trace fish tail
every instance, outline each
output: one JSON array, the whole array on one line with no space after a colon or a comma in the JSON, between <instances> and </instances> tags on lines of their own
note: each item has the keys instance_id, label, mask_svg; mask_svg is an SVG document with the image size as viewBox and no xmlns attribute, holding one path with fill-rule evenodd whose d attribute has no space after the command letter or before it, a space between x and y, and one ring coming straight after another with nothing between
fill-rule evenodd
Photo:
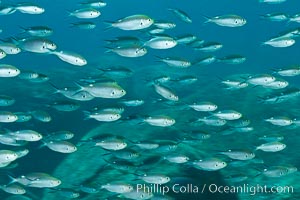
<instances>
[{"instance_id":1,"label":"fish tail","mask_svg":"<svg viewBox=\"0 0 300 200\"><path fill-rule=\"evenodd\" d=\"M86 120L90 119L90 114L92 114L88 111L83 111L84 115L84 120Z\"/></svg>"},{"instance_id":2,"label":"fish tail","mask_svg":"<svg viewBox=\"0 0 300 200\"><path fill-rule=\"evenodd\" d=\"M115 22L109 21L104 21L104 23L108 26L104 28L104 31L107 31L113 28L112 24Z\"/></svg>"},{"instance_id":3,"label":"fish tail","mask_svg":"<svg viewBox=\"0 0 300 200\"><path fill-rule=\"evenodd\" d=\"M40 149L46 146L47 146L47 144L45 140L41 140L42 144L36 148L39 149Z\"/></svg>"},{"instance_id":4,"label":"fish tail","mask_svg":"<svg viewBox=\"0 0 300 200\"><path fill-rule=\"evenodd\" d=\"M27 29L25 27L19 26L19 28L23 31L19 34L23 34L26 33Z\"/></svg>"},{"instance_id":5,"label":"fish tail","mask_svg":"<svg viewBox=\"0 0 300 200\"><path fill-rule=\"evenodd\" d=\"M109 53L113 52L113 48L111 47L109 47L105 46L107 47L103 47L107 49L105 52L105 53Z\"/></svg>"},{"instance_id":6,"label":"fish tail","mask_svg":"<svg viewBox=\"0 0 300 200\"><path fill-rule=\"evenodd\" d=\"M270 69L272 71L272 75L274 74L278 74L276 73L280 70L276 69L272 69L274 68Z\"/></svg>"},{"instance_id":7,"label":"fish tail","mask_svg":"<svg viewBox=\"0 0 300 200\"><path fill-rule=\"evenodd\" d=\"M9 177L10 181L7 185L9 185L17 182L17 179L13 177L13 176L8 174L7 176Z\"/></svg>"},{"instance_id":8,"label":"fish tail","mask_svg":"<svg viewBox=\"0 0 300 200\"><path fill-rule=\"evenodd\" d=\"M49 83L55 90L56 91L52 94L55 94L60 93L60 89L55 86L54 84L50 83Z\"/></svg>"},{"instance_id":9,"label":"fish tail","mask_svg":"<svg viewBox=\"0 0 300 200\"><path fill-rule=\"evenodd\" d=\"M211 21L211 17L209 17L203 14L200 15L206 20L204 23L204 24L212 22Z\"/></svg>"},{"instance_id":10,"label":"fish tail","mask_svg":"<svg viewBox=\"0 0 300 200\"><path fill-rule=\"evenodd\" d=\"M84 86L83 86L79 83L78 82L74 82L76 86L80 88L76 93L80 91L84 90Z\"/></svg>"}]
</instances>

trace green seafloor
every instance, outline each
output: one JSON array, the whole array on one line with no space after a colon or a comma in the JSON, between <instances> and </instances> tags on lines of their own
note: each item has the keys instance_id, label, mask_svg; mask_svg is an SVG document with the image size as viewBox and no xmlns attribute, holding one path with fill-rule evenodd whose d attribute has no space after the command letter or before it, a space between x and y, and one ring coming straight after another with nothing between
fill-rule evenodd
<instances>
[{"instance_id":1,"label":"green seafloor","mask_svg":"<svg viewBox=\"0 0 300 200\"><path fill-rule=\"evenodd\" d=\"M0 168L0 199L11 200L41 200L79 199L86 200L123 199L162 199L193 200L252 199L295 200L300 199L300 176L297 170L300 166L300 122L300 74L293 76L281 76L277 71L294 68L300 72L299 45L300 23L287 20L281 22L262 19L261 15L269 13L284 13L290 17L300 11L300 2L289 0L282 3L270 4L252 0L237 1L207 0L180 1L176 0L147 0L143 1L131 0L106 0L107 5L99 9L102 15L94 19L78 19L67 14L82 7L81 1L65 0L26 1L44 8L44 14L34 15L18 12L7 15L1 15L0 40L7 41L11 38L31 38L19 27L47 26L53 29L53 34L47 38L57 44L57 49L75 52L83 56L87 61L86 66L74 66L46 53L38 53L22 51L15 55L8 55L0 60L0 64L8 64L16 67L22 72L17 77L0 77L0 95L11 96L15 101L13 105L1 106L0 111L23 112L31 115L38 110L46 111L51 117L51 121L45 122L33 118L26 122L0 123L0 149L13 151L30 150L27 155L12 162L7 166ZM148 46L140 45L148 50L146 55L134 58L124 57L107 51L107 40L113 40L118 37L135 37L144 42L158 36L149 34L152 27L141 30L128 31L109 27L108 23L137 13L149 16L156 21L168 21L177 25L174 29L167 30L162 34L175 38L185 35L193 35L206 42L218 42L224 46L219 50L211 52L200 51L187 44L177 44L173 49L153 49ZM102 98L96 97L89 101L80 101L68 98L56 92L56 88L74 87L80 90L78 84L83 85L94 84L98 82L115 82L125 90L127 94L119 98ZM50 141L46 139L51 133L64 130L74 133L74 137L68 141L76 146L76 151L68 154L51 150L46 146ZM29 184L22 184L8 176L16 178L36 172L46 173L60 180L61 184L56 187L35 187ZM5 136L15 141L23 141L14 137L10 132L19 130L34 130L43 135L42 140L18 146L5 144L1 138ZM161 191L150 193L138 192L127 198L125 193L108 191L104 187L117 183L132 187L135 192L139 184L150 187L168 188L169 192L163 195ZM248 21L243 27L226 27L206 22L205 16L212 17L233 14L242 16ZM99 110L111 108L124 109L119 120L106 122L86 118L85 111L95 112L95 107ZM268 88L250 84L250 76L267 75L288 82L288 86L280 89ZM295 40L295 44L284 49L261 44L267 40L279 36L283 31L299 31L289 36ZM233 120L225 120L226 124L219 126L208 125L198 119L211 119L213 115L229 110L241 113L243 117ZM209 56L223 58L230 55L242 55L247 60L239 64L230 64L219 61L206 65L195 62ZM214 158L226 163L224 168L217 170L198 168L194 162ZM166 116L176 121L172 126L154 126L145 122L148 116ZM127 145L125 149L112 151L94 145L98 142L108 142L111 138L118 139ZM218 106L214 112L197 112L188 106L201 102L211 102ZM185 68L170 66L163 62L159 62L161 58L178 58L190 61L192 65ZM179 101L171 101L158 94L154 88L155 84L168 88L178 96ZM225 152L238 150L243 153L250 151L255 154L255 158L246 160L233 159L223 154ZM256 147L274 140L285 145L284 149L272 152L261 151ZM153 174L170 178L166 184L158 185L141 180L145 174L149 176ZM20 78L23 72L35 72L46 75L50 80L43 82L35 82L29 78ZM56 102L72 102L79 106L75 111L57 110L52 104ZM4 190L12 181L27 192L23 194L12 194ZM248 84L246 88L229 89L223 84L224 80L238 80L241 84ZM79 21L91 21L97 26L93 29L82 29L69 25ZM169 8L182 10L192 19L192 23L187 23L169 10ZM264 120L271 118L281 117L291 123L285 126L273 124ZM189 160L184 163L169 162L165 158L171 155L184 156ZM124 105L123 100L144 100L143 105L131 107ZM6 6L13 8L24 1L4 1L0 3L1 9ZM138 148L137 144L157 143L158 147L150 150ZM120 158L123 152L133 152L137 158ZM121 68L129 70L130 74L110 73L112 69L116 71ZM155 79L163 76L171 79L161 84ZM193 77L196 81L182 81L184 77ZM194 136L198 132L208 137L201 138ZM280 191L270 191L272 187L280 188ZM251 128L249 132L238 128ZM247 121L247 126L238 124ZM29 181L40 181L35 179L25 179ZM243 191L235 191L239 186ZM266 189L259 191L258 186ZM224 191L224 187L229 187L228 191Z\"/></svg>"}]
</instances>

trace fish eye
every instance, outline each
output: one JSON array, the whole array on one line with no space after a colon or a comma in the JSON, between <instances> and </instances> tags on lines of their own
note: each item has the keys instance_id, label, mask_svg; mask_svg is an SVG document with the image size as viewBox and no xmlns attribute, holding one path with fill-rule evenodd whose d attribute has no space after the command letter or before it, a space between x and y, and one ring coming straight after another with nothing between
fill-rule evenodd
<instances>
[{"instance_id":1,"label":"fish eye","mask_svg":"<svg viewBox=\"0 0 300 200\"><path fill-rule=\"evenodd\" d=\"M235 24L238 24L238 20L235 20Z\"/></svg>"}]
</instances>

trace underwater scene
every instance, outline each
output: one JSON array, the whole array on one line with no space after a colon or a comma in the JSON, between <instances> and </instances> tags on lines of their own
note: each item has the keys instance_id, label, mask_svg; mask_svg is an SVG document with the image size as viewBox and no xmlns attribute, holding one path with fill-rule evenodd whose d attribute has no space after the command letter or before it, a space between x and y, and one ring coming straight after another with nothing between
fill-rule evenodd
<instances>
[{"instance_id":1,"label":"underwater scene","mask_svg":"<svg viewBox=\"0 0 300 200\"><path fill-rule=\"evenodd\" d=\"M103 0L2 0L0 6L0 200L61 200L70 199L93 200L143 199L160 200L300 200L300 144L300 0L187 0Z\"/></svg>"}]
</instances>

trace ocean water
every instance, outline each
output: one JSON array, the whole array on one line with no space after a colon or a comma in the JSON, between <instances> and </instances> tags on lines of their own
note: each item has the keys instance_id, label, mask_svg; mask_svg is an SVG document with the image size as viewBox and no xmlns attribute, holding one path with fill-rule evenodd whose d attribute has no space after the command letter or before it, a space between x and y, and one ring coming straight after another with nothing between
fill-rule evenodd
<instances>
[{"instance_id":1,"label":"ocean water","mask_svg":"<svg viewBox=\"0 0 300 200\"><path fill-rule=\"evenodd\" d=\"M106 6L97 9L102 13L99 17L91 19L79 19L69 13L82 8L91 8L80 4L85 1L58 0L28 1L24 5L36 5L46 10L41 14L30 14L20 12L23 1L9 1L3 0L0 5L1 31L1 44L5 42L15 43L21 49L20 53L14 55L8 54L0 60L0 64L12 65L19 69L21 73L14 77L0 77L0 95L10 96L16 101L10 106L1 105L0 112L7 111L12 113L23 112L34 116L34 111L41 110L47 112L51 117L51 121L43 122L34 118L26 122L16 122L6 123L1 119L0 150L20 151L27 148L29 152L26 156L16 159L9 164L0 159L0 199L82 199L86 200L119 199L174 199L178 200L209 199L299 199L299 155L300 83L299 38L300 31L299 23L287 20L279 22L261 18L262 14L283 13L291 17L299 12L300 2L290 0L277 4L262 3L257 0L236 1L206 0L196 1L146 0L142 1L132 0L106 0ZM81 55L88 63L82 67L63 61L51 53L37 53L26 50L22 43L23 39L35 38L21 29L35 26L47 26L53 30L53 34L45 38L57 44L55 51L69 51ZM146 41L159 36L168 36L174 39L189 34L207 42L218 42L224 46L215 52L205 52L195 49L189 44L177 44L174 48L164 49L154 49L146 45ZM161 35L150 35L150 30L154 29L155 25L139 30L122 30L115 27L111 27L110 23L137 14L145 15L157 22L164 21L176 24L175 28L167 30ZM77 86L105 82L114 87L116 82L127 94L119 98L106 98L96 97L89 101L78 101L73 98L82 90ZM118 37L137 37L141 42L140 48L146 48L147 52L143 57L125 57L109 51L116 46L107 42ZM58 142L49 138L55 131L71 131L75 136L67 141L76 146L76 151L71 153L63 153L49 149L47 145ZM96 112L109 108L123 108L120 119L110 122L99 121L85 117L85 111ZM4 137L19 142L25 141L12 133L20 130L34 130L41 134L43 139L18 146L1 141ZM277 89L251 84L251 78L261 75L287 81L289 85L285 88ZM246 24L238 27L221 26L212 22L208 23L206 18L217 19L212 17L236 15L246 19ZM292 46L281 48L262 44L269 39L278 37L281 33L289 30L298 30L298 32L280 39L295 39ZM219 60L207 65L196 64L198 60L210 55L218 59L232 55L241 55L247 60L239 64L228 64ZM274 135L285 138L278 144L287 146L282 150L272 147L272 152L257 150L258 146L268 142L261 139L264 135L269 138ZM223 114L229 110L231 118L234 110L243 116L238 119L219 119L226 124L222 126L214 126L196 121L214 119L213 115ZM125 149L112 151L94 145L98 143L107 143L117 138L127 145ZM198 112L187 106L201 102L211 102L217 106L216 110L208 112ZM157 127L146 122L149 116L166 116L175 120L174 124L167 126L160 121ZM162 58L186 60L191 62L191 66L185 68L170 66L163 62L158 61ZM53 102L76 102L79 108L70 112L54 109ZM157 85L168 88L180 99L177 101L168 100L154 90ZM198 169L195 162L214 158L227 164L221 169L215 169L217 163L210 162L210 167ZM52 187L46 176L31 179L29 175L36 172L45 173L60 180L61 184ZM28 71L46 75L50 80L43 82L34 82L34 78L20 78ZM229 89L221 82L226 80L236 80L249 86L241 89ZM236 151L243 157L250 150L256 158L245 160L231 158L222 154ZM68 98L55 92L56 88L75 87L77 91ZM184 163L176 163L165 160L170 155L184 155L190 159ZM183 22L179 16L170 11L170 8L183 11L192 19L192 23ZM93 22L97 27L87 30L71 26L77 22ZM121 101L134 99L143 100L144 104L133 107L125 106ZM277 70L294 68L299 75L291 76L281 76ZM126 77L109 73L121 67L131 71ZM150 150L138 148L138 143L154 143L160 147ZM268 123L265 119L279 117L282 123L291 123L285 126ZM124 186L113 192L104 188L119 183ZM122 192L127 185L133 186L130 198ZM171 77L169 81L160 84L155 78L163 76ZM193 83L181 81L185 75L198 79ZM120 158L127 151L137 153L137 158L126 157ZM12 184L22 187L25 191L15 190L5 191ZM1 12L5 6L17 11L6 15ZM195 133L203 133L210 138L204 139L195 138ZM154 174L159 176L149 182L141 179ZM247 132L239 131L241 127L249 127L254 130ZM166 184L157 184L166 176L170 179ZM249 125L238 125L243 120L249 120ZM95 192L87 192L84 188L95 189ZM272 96L276 99L272 102L268 101ZM27 182L22 184L21 176ZM239 177L238 181L233 180L235 176ZM279 191L271 191L272 187ZM272 173L269 177L266 172Z\"/></svg>"}]
</instances>

